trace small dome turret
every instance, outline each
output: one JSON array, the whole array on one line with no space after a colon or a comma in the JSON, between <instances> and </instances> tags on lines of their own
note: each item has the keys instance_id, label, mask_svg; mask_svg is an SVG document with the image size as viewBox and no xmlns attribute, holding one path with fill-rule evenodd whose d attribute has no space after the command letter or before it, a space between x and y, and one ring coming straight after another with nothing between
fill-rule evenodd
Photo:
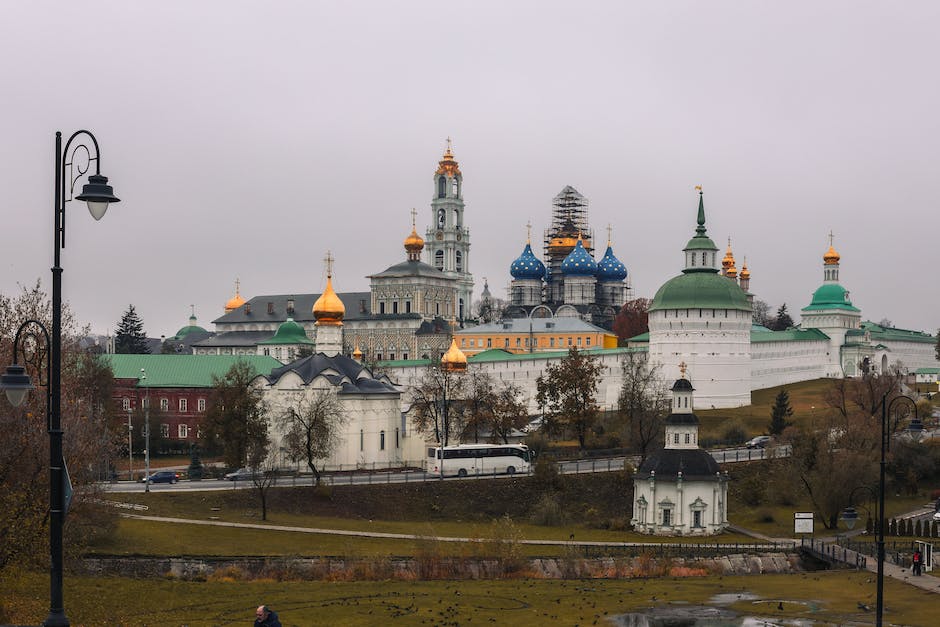
<instances>
[{"instance_id":1,"label":"small dome turret","mask_svg":"<svg viewBox=\"0 0 940 627\"><path fill-rule=\"evenodd\" d=\"M840 261L840 255L836 251L831 243L828 251L824 254L823 259L825 265L838 265Z\"/></svg>"},{"instance_id":2,"label":"small dome turret","mask_svg":"<svg viewBox=\"0 0 940 627\"><path fill-rule=\"evenodd\" d=\"M448 136L446 149L436 171L436 174L443 174L452 177L460 175L459 164L455 159L452 151L451 140Z\"/></svg>"},{"instance_id":3,"label":"small dome turret","mask_svg":"<svg viewBox=\"0 0 940 627\"><path fill-rule=\"evenodd\" d=\"M457 371L466 370L467 366L467 356L458 348L456 341L453 337L451 346L442 357L441 362L441 366L444 370L451 371Z\"/></svg>"},{"instance_id":4,"label":"small dome turret","mask_svg":"<svg viewBox=\"0 0 940 627\"><path fill-rule=\"evenodd\" d=\"M235 294L232 298L228 300L224 307L225 313L228 313L237 309L244 305L246 301L240 295L240 281L236 278L235 287Z\"/></svg>"}]
</instances>

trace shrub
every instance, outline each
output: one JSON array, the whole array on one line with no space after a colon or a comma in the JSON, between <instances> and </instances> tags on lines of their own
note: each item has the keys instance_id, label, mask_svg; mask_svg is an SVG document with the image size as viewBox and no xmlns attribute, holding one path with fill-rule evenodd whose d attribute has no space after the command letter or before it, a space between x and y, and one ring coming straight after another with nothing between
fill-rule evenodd
<instances>
[{"instance_id":1,"label":"shrub","mask_svg":"<svg viewBox=\"0 0 940 627\"><path fill-rule=\"evenodd\" d=\"M545 455L537 458L533 471L533 478L536 486L543 491L551 491L563 489L563 476L559 473L557 464L551 456Z\"/></svg>"},{"instance_id":2,"label":"shrub","mask_svg":"<svg viewBox=\"0 0 940 627\"><path fill-rule=\"evenodd\" d=\"M722 433L722 437L724 441L730 444L742 444L748 439L746 430L740 421L735 420L726 425Z\"/></svg>"},{"instance_id":3,"label":"shrub","mask_svg":"<svg viewBox=\"0 0 940 627\"><path fill-rule=\"evenodd\" d=\"M562 508L556 495L550 494L544 494L534 506L531 511L530 519L533 524L544 526L559 526L564 524L564 513Z\"/></svg>"}]
</instances>

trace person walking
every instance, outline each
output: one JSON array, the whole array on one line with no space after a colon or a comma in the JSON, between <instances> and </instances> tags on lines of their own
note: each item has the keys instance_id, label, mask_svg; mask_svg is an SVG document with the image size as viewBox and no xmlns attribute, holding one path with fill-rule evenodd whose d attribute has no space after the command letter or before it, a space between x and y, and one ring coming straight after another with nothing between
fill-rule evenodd
<instances>
[{"instance_id":1,"label":"person walking","mask_svg":"<svg viewBox=\"0 0 940 627\"><path fill-rule=\"evenodd\" d=\"M256 610L256 618L254 622L254 627L282 627L281 623L278 618L277 613L272 610L266 605L261 605Z\"/></svg>"},{"instance_id":2,"label":"person walking","mask_svg":"<svg viewBox=\"0 0 940 627\"><path fill-rule=\"evenodd\" d=\"M912 556L912 560L913 576L920 576L922 573L922 566L923 558L921 553L919 549L915 549Z\"/></svg>"}]
</instances>

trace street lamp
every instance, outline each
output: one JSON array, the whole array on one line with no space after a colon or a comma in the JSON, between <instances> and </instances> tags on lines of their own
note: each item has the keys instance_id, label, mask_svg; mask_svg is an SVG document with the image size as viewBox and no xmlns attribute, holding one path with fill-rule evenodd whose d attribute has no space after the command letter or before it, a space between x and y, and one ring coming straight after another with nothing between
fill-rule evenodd
<instances>
[{"instance_id":1,"label":"street lamp","mask_svg":"<svg viewBox=\"0 0 940 627\"><path fill-rule=\"evenodd\" d=\"M61 131L55 136L54 243L54 264L52 268L52 311L51 338L42 325L44 337L51 339L47 367L47 421L50 438L50 612L43 625L47 627L66 627L70 624L64 612L63 593L63 534L65 487L64 461L62 451L61 408L61 368L62 268L60 264L61 249L65 247L65 204L72 200L76 184L87 174L87 182L75 199L85 201L93 218L100 221L111 203L119 202L105 176L100 173L100 152L96 138L88 130L80 130L69 136L63 151ZM16 355L21 326L14 341L14 361L0 380L0 388L6 391L11 404L22 403L28 390L33 388L24 369L17 366ZM95 174L88 174L94 161Z\"/></svg>"},{"instance_id":2,"label":"street lamp","mask_svg":"<svg viewBox=\"0 0 940 627\"><path fill-rule=\"evenodd\" d=\"M149 388L146 384L147 375L145 369L141 368L141 374L138 383L138 387L146 387L146 395L143 401L145 417L144 433L145 439L145 473L144 478L145 492L149 493L150 479L150 426L149 417L150 401Z\"/></svg>"},{"instance_id":3,"label":"street lamp","mask_svg":"<svg viewBox=\"0 0 940 627\"><path fill-rule=\"evenodd\" d=\"M899 395L889 400L886 392L881 405L881 441L878 495L877 584L876 626L881 627L883 623L884 597L884 572L885 550L884 530L885 526L885 508L886 452L890 446L890 437L893 433L900 419L896 419L889 429L888 417L892 408L899 401L904 400L912 405L914 412L914 417L911 421L907 431L915 441L919 440L923 430L923 425L917 415L916 400L904 395ZM843 512L841 519L851 528L859 516L852 506L851 498L855 491L850 492L849 505Z\"/></svg>"}]
</instances>

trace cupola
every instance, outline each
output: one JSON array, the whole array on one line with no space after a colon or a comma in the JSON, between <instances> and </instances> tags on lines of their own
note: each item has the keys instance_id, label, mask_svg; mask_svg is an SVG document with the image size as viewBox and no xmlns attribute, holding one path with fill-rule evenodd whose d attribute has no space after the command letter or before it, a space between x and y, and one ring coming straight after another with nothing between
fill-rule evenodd
<instances>
[{"instance_id":1,"label":"cupola","mask_svg":"<svg viewBox=\"0 0 940 627\"><path fill-rule=\"evenodd\" d=\"M531 244L528 240L521 255L513 261L510 267L510 274L515 279L520 279L539 280L544 279L546 273L546 269L543 263L534 254L531 248Z\"/></svg>"},{"instance_id":2,"label":"cupola","mask_svg":"<svg viewBox=\"0 0 940 627\"><path fill-rule=\"evenodd\" d=\"M451 346L442 357L441 362L441 368L446 371L464 371L467 367L467 356L461 351L457 345L456 338L453 338Z\"/></svg>"},{"instance_id":3,"label":"cupola","mask_svg":"<svg viewBox=\"0 0 940 627\"><path fill-rule=\"evenodd\" d=\"M227 301L224 307L225 313L229 313L241 307L246 302L240 295L240 281L236 278L235 287L235 293L233 297Z\"/></svg>"},{"instance_id":4,"label":"cupola","mask_svg":"<svg viewBox=\"0 0 940 627\"><path fill-rule=\"evenodd\" d=\"M574 249L566 256L561 265L562 274L569 276L594 276L599 268L597 263L584 247L582 237L579 235Z\"/></svg>"},{"instance_id":5,"label":"cupola","mask_svg":"<svg viewBox=\"0 0 940 627\"><path fill-rule=\"evenodd\" d=\"M420 256L424 246L424 240L417 234L415 222L416 211L412 209L413 226L411 234L404 239L404 246L407 253L407 259L410 261L420 261Z\"/></svg>"},{"instance_id":6,"label":"cupola","mask_svg":"<svg viewBox=\"0 0 940 627\"><path fill-rule=\"evenodd\" d=\"M613 253L610 239L609 237L606 251L603 257L597 264L597 278L602 281L623 281L627 276L627 270L624 265Z\"/></svg>"},{"instance_id":7,"label":"cupola","mask_svg":"<svg viewBox=\"0 0 940 627\"><path fill-rule=\"evenodd\" d=\"M452 150L451 139L448 137L445 151L442 158L439 162L439 166L435 174L443 174L447 176L452 177L460 175L459 164L455 159Z\"/></svg>"},{"instance_id":8,"label":"cupola","mask_svg":"<svg viewBox=\"0 0 940 627\"><path fill-rule=\"evenodd\" d=\"M327 281L325 289L321 295L313 305L313 312L317 326L341 326L345 313L345 307L333 289L331 279L333 259L329 253L327 255Z\"/></svg>"}]
</instances>

